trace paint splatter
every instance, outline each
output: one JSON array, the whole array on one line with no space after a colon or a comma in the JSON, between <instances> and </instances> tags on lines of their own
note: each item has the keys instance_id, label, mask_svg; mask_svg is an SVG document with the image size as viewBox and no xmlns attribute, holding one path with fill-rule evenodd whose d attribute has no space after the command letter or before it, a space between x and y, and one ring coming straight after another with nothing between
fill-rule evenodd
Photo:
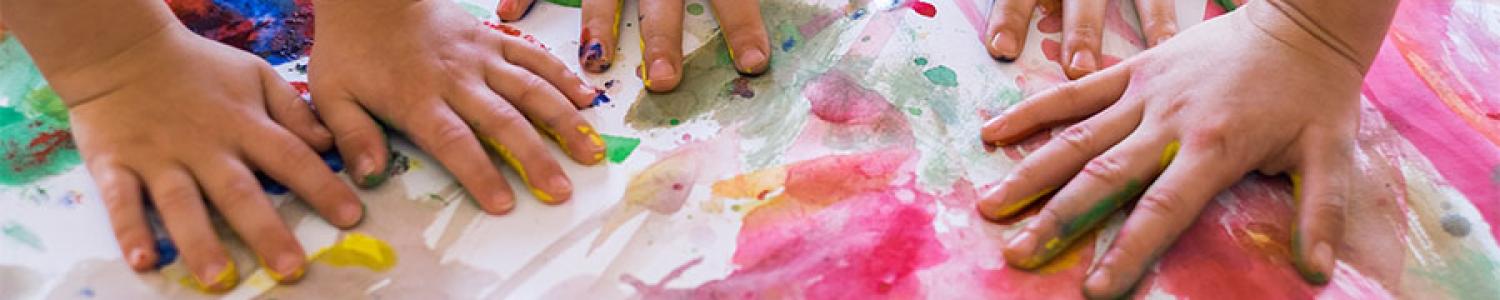
<instances>
[{"instance_id":1,"label":"paint splatter","mask_svg":"<svg viewBox=\"0 0 1500 300\"><path fill-rule=\"evenodd\" d=\"M203 36L237 48L251 52L265 59L272 65L276 65L296 60L306 55L311 48L313 35L313 9L311 0L174 0L167 3L177 18L191 30Z\"/></svg>"},{"instance_id":2,"label":"paint splatter","mask_svg":"<svg viewBox=\"0 0 1500 300\"><path fill-rule=\"evenodd\" d=\"M858 20L865 16L868 12L867 9L863 8L859 8L859 9L854 10L850 13L849 18L852 20Z\"/></svg>"},{"instance_id":3,"label":"paint splatter","mask_svg":"<svg viewBox=\"0 0 1500 300\"><path fill-rule=\"evenodd\" d=\"M600 134L606 146L606 153L608 160L614 163L620 163L628 159L633 152L641 142L639 138Z\"/></svg>"},{"instance_id":4,"label":"paint splatter","mask_svg":"<svg viewBox=\"0 0 1500 300\"><path fill-rule=\"evenodd\" d=\"M637 216L649 211L655 214L670 215L680 210L698 182L706 174L714 174L720 172L727 166L723 163L715 163L714 160L721 157L734 157L738 155L733 144L720 141L705 141L685 145L673 151L633 176L629 181L622 199L615 205L607 210L600 232L591 243L587 251L592 252L609 239L618 228Z\"/></svg>"},{"instance_id":5,"label":"paint splatter","mask_svg":"<svg viewBox=\"0 0 1500 300\"><path fill-rule=\"evenodd\" d=\"M690 15L697 16L704 14L704 8L702 4L698 3L692 3L686 6L686 10Z\"/></svg>"},{"instance_id":6,"label":"paint splatter","mask_svg":"<svg viewBox=\"0 0 1500 300\"><path fill-rule=\"evenodd\" d=\"M934 18L937 12L936 8L933 4L919 0L912 0L907 3L907 7L908 7L918 14L930 18Z\"/></svg>"},{"instance_id":7,"label":"paint splatter","mask_svg":"<svg viewBox=\"0 0 1500 300\"><path fill-rule=\"evenodd\" d=\"M154 268L158 270L176 261L179 254L179 250L169 238L164 235L163 236L157 237L154 242L154 247L158 255L158 258ZM154 227L160 227L159 223Z\"/></svg>"},{"instance_id":8,"label":"paint splatter","mask_svg":"<svg viewBox=\"0 0 1500 300\"><path fill-rule=\"evenodd\" d=\"M603 89L596 89L596 94L591 103L589 107L597 107L603 104L607 104L607 103L611 102L611 98L607 94L607 92Z\"/></svg>"},{"instance_id":9,"label":"paint splatter","mask_svg":"<svg viewBox=\"0 0 1500 300\"><path fill-rule=\"evenodd\" d=\"M940 86L951 87L957 87L958 85L957 74L951 69L946 66L940 65L938 66L927 70L923 72L923 76L927 78L929 82Z\"/></svg>"},{"instance_id":10,"label":"paint splatter","mask_svg":"<svg viewBox=\"0 0 1500 300\"><path fill-rule=\"evenodd\" d=\"M874 122L890 105L885 98L875 91L862 86L852 78L841 72L828 72L810 82L802 93L806 99L811 102L811 110L814 116L828 122L838 124L860 124Z\"/></svg>"},{"instance_id":11,"label":"paint splatter","mask_svg":"<svg viewBox=\"0 0 1500 300\"><path fill-rule=\"evenodd\" d=\"M9 239L32 248L37 251L44 251L45 249L40 238L34 233L27 228L15 222L9 222L2 227L0 227L0 231Z\"/></svg>"},{"instance_id":12,"label":"paint splatter","mask_svg":"<svg viewBox=\"0 0 1500 300\"><path fill-rule=\"evenodd\" d=\"M367 268L374 271L384 271L396 265L397 261L396 254L389 244L372 236L357 232L345 235L341 241L327 248L319 250L311 256L313 261L341 267L357 266Z\"/></svg>"},{"instance_id":13,"label":"paint splatter","mask_svg":"<svg viewBox=\"0 0 1500 300\"><path fill-rule=\"evenodd\" d=\"M1469 221L1461 215L1450 213L1441 217L1439 221L1442 229L1449 234L1456 237L1465 237L1471 232L1471 225Z\"/></svg>"},{"instance_id":14,"label":"paint splatter","mask_svg":"<svg viewBox=\"0 0 1500 300\"><path fill-rule=\"evenodd\" d=\"M81 162L81 158L65 122L47 118L38 118L33 121L0 125L0 150L4 153L0 161L0 184L9 185L16 185L28 183L44 177L62 173Z\"/></svg>"},{"instance_id":15,"label":"paint splatter","mask_svg":"<svg viewBox=\"0 0 1500 300\"><path fill-rule=\"evenodd\" d=\"M740 77L731 82L731 86L730 93L739 97L747 99L755 97L755 92L750 85L750 79L746 77Z\"/></svg>"},{"instance_id":16,"label":"paint splatter","mask_svg":"<svg viewBox=\"0 0 1500 300\"><path fill-rule=\"evenodd\" d=\"M913 60L913 63L918 66L926 66L929 62L928 58L922 57L918 57Z\"/></svg>"}]
</instances>

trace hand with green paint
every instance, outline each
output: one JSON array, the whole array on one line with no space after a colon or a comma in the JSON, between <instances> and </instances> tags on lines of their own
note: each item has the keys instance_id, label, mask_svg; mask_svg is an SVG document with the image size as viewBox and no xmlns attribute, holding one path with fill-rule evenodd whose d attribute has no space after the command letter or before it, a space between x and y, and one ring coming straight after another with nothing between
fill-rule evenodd
<instances>
[{"instance_id":1,"label":"hand with green paint","mask_svg":"<svg viewBox=\"0 0 1500 300\"><path fill-rule=\"evenodd\" d=\"M384 180L391 166L388 139L377 120L400 131L433 156L456 177L483 210L494 215L508 212L515 206L515 194L485 150L486 145L517 171L530 193L544 203L557 204L570 199L574 186L544 141L550 137L577 163L594 164L604 160L603 140L577 110L589 106L598 93L539 45L527 41L506 25L487 26L450 1L379 0L375 1L317 1L317 38L309 63L310 90L318 113L327 124L343 157L349 164L350 176L360 187L376 186Z\"/></svg>"},{"instance_id":2,"label":"hand with green paint","mask_svg":"<svg viewBox=\"0 0 1500 300\"><path fill-rule=\"evenodd\" d=\"M684 77L683 70L682 36L684 11L696 15L703 13L702 4L694 3L684 8L684 0L639 0L642 58L640 75L647 90L654 92L669 92L675 89ZM763 73L768 69L771 55L769 40L762 18L758 0L709 0L718 19L736 69L740 74L755 75ZM580 65L589 72L605 72L612 66L615 57L624 0L581 0L582 12L582 31L579 52ZM498 10L502 20L509 21L520 19L526 10L536 0L502 0ZM568 0L548 0L555 2L567 2Z\"/></svg>"},{"instance_id":3,"label":"hand with green paint","mask_svg":"<svg viewBox=\"0 0 1500 300\"><path fill-rule=\"evenodd\" d=\"M1057 59L1069 79L1076 79L1096 71L1104 65L1102 50L1107 0L994 0L990 11L984 45L991 56L1001 61L1010 62L1018 58L1025 43L1034 9L1041 8L1041 14L1060 14L1063 19L1061 54ZM1177 33L1176 14L1173 6L1174 0L1135 0L1135 5L1147 47L1154 47Z\"/></svg>"},{"instance_id":4,"label":"hand with green paint","mask_svg":"<svg viewBox=\"0 0 1500 300\"><path fill-rule=\"evenodd\" d=\"M1360 171L1356 164L1361 82L1380 44L1397 1L1270 0L1251 3L1237 11L1186 30L1173 39L1110 68L1034 95L983 126L982 140L1003 146L1057 124L1083 119L1028 156L996 188L987 192L977 205L981 214L990 219L1011 218L1029 205L1045 205L1007 245L1004 257L1015 268L1037 269L1134 200L1121 230L1082 284L1085 296L1114 298L1130 291L1155 261L1196 218L1208 201L1253 170L1265 174L1290 173L1298 214L1291 243L1291 259L1306 280L1319 284L1330 280L1338 249L1346 249L1343 234L1346 201L1363 201L1354 197Z\"/></svg>"},{"instance_id":5,"label":"hand with green paint","mask_svg":"<svg viewBox=\"0 0 1500 300\"><path fill-rule=\"evenodd\" d=\"M285 284L299 280L306 261L303 250L279 215L251 170L256 168L288 186L332 225L347 228L360 222L364 211L355 193L328 168L314 150L331 148L331 136L299 96L263 59L197 35L183 27L160 0L3 0L4 18L35 59L38 67L67 106L73 136L99 189L125 261L137 271L147 271L162 263L146 210L154 207L196 286L208 291L224 291L236 285L239 272L216 233L208 211L214 208L256 256L273 279Z\"/></svg>"}]
</instances>

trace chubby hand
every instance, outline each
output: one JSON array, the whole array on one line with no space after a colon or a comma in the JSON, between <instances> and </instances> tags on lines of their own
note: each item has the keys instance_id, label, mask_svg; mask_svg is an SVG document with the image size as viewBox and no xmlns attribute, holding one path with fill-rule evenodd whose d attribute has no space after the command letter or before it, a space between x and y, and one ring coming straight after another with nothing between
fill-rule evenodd
<instances>
[{"instance_id":1,"label":"chubby hand","mask_svg":"<svg viewBox=\"0 0 1500 300\"><path fill-rule=\"evenodd\" d=\"M1061 13L1063 18L1063 37L1061 55L1058 60L1069 79L1076 79L1096 71L1103 66L1102 40L1105 29L1106 0L994 0L990 13L984 43L991 56L1002 61L1013 61L1021 54L1035 8L1042 7L1042 14ZM1178 32L1173 6L1174 0L1135 0L1135 5L1147 46L1154 47Z\"/></svg>"},{"instance_id":2,"label":"chubby hand","mask_svg":"<svg viewBox=\"0 0 1500 300\"><path fill-rule=\"evenodd\" d=\"M167 233L181 251L182 259L200 287L210 291L224 291L236 285L235 267L216 235L209 217L209 207L216 209L277 280L290 283L300 278L305 262L304 251L278 215L251 170L258 169L287 186L334 226L350 227L360 222L364 210L356 195L325 164L313 150L331 148L331 136L289 84L281 79L261 58L192 34L185 28L173 26L150 35L99 62L76 64L83 67L48 73L50 83L67 102L74 135L106 205L116 237L128 263L136 270L150 270L158 261L152 230L146 219L143 190L162 219Z\"/></svg>"},{"instance_id":3,"label":"chubby hand","mask_svg":"<svg viewBox=\"0 0 1500 300\"><path fill-rule=\"evenodd\" d=\"M1057 124L1081 119L1022 161L1010 176L984 195L978 206L980 213L991 219L1007 218L1055 190L1048 202L1008 244L1003 254L1011 265L1026 269L1039 267L1138 196L1118 236L1084 281L1084 294L1094 297L1112 297L1127 293L1213 197L1254 169L1265 174L1290 173L1299 212L1291 249L1296 267L1308 281L1325 282L1334 266L1334 250L1340 244L1345 204L1349 200L1357 126L1360 84L1366 67L1288 20L1270 21L1239 11L1191 28L1177 37L1120 64L1037 94L984 125L981 136L986 143L1007 144Z\"/></svg>"},{"instance_id":4,"label":"chubby hand","mask_svg":"<svg viewBox=\"0 0 1500 300\"><path fill-rule=\"evenodd\" d=\"M640 22L643 57L641 76L647 89L654 92L666 92L674 90L683 78L682 43L684 0L639 0ZM770 56L769 39L763 23L758 0L710 0L726 40L731 58L740 73L751 75L764 73L769 66ZM582 0L582 30L579 53L580 65L589 72L605 72L613 64L624 0ZM501 19L507 21L519 20L535 0L502 0L498 10Z\"/></svg>"},{"instance_id":5,"label":"chubby hand","mask_svg":"<svg viewBox=\"0 0 1500 300\"><path fill-rule=\"evenodd\" d=\"M532 194L546 203L559 203L572 197L573 184L550 153L538 129L548 133L575 162L596 164L603 159L604 145L596 131L577 111L591 104L597 92L541 47L484 25L448 0L410 1L357 1L319 1L318 32L309 67L310 88L318 113L327 124L344 159L350 162L349 175L361 186L373 186L384 180L390 157L386 137L376 119L403 132L451 172L486 213L506 213L515 206L513 191L484 150L488 145L518 172Z\"/></svg>"}]
</instances>

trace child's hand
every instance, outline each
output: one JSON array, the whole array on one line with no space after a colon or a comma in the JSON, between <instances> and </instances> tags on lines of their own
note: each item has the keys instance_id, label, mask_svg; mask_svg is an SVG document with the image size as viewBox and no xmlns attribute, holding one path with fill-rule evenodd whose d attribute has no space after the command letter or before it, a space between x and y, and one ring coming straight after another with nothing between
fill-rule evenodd
<instances>
[{"instance_id":1,"label":"child's hand","mask_svg":"<svg viewBox=\"0 0 1500 300\"><path fill-rule=\"evenodd\" d=\"M413 1L318 1L317 38L310 64L310 84L315 105L329 127L344 158L350 162L351 177L362 186L372 186L383 180L389 157L386 137L371 115L400 130L452 172L487 213L507 213L514 205L513 192L481 145L492 146L506 158L530 186L531 192L546 203L557 203L570 198L573 186L535 128L547 130L576 162L591 164L601 161L604 149L598 135L576 110L589 105L597 92L539 46L489 28L447 0Z\"/></svg>"},{"instance_id":2,"label":"child's hand","mask_svg":"<svg viewBox=\"0 0 1500 300\"><path fill-rule=\"evenodd\" d=\"M1044 14L1061 13L1063 17L1063 42L1059 61L1064 67L1064 71L1070 79L1076 79L1099 69L1102 62L1102 39L1107 0L995 0L989 15L985 46L991 56L1002 61L1012 61L1020 55L1025 42L1034 8L1041 6ZM1154 47L1177 32L1176 17L1172 0L1135 0L1135 4L1148 47Z\"/></svg>"},{"instance_id":3,"label":"child's hand","mask_svg":"<svg viewBox=\"0 0 1500 300\"><path fill-rule=\"evenodd\" d=\"M1299 216L1291 251L1296 266L1309 281L1326 282L1334 266L1334 249L1340 246L1345 204L1353 183L1360 171L1353 165L1361 80L1372 52L1351 51L1341 45L1377 45L1384 26L1372 18L1356 29L1373 31L1374 43L1328 43L1329 34L1315 34L1257 2L1254 11L1239 11L1194 27L1169 41L1113 67L1036 95L987 123L982 130L985 142L1009 143L1057 123L1083 118L1025 159L1010 176L985 195L977 207L984 216L996 219L1008 217L1055 188L1061 187L1037 216L1006 246L1005 257L1015 267L1036 268L1141 194L1118 236L1083 284L1086 296L1113 297L1130 290L1147 269L1197 217L1207 201L1254 169L1265 174L1291 173Z\"/></svg>"},{"instance_id":4,"label":"child's hand","mask_svg":"<svg viewBox=\"0 0 1500 300\"><path fill-rule=\"evenodd\" d=\"M682 79L682 46L683 0L639 0L642 15L640 20L643 55L641 75L647 89L654 92L666 92L675 89ZM719 21L737 71L746 74L759 74L765 72L770 60L769 40L763 24L758 0L711 0L712 6ZM585 70L592 72L605 72L612 65L616 48L623 0L582 0L582 30L579 53L580 63ZM510 21L519 19L534 0L502 0L499 11L502 20Z\"/></svg>"},{"instance_id":5,"label":"child's hand","mask_svg":"<svg viewBox=\"0 0 1500 300\"><path fill-rule=\"evenodd\" d=\"M104 60L77 64L82 67L47 74L54 88L67 101L75 138L105 201L114 230L127 262L137 270L150 270L156 262L155 244L143 207L142 190L146 191L193 277L208 291L223 291L235 285L234 266L216 236L203 200L207 199L280 281L289 282L299 279L305 260L303 249L279 217L251 170L258 169L287 185L334 225L344 227L356 225L362 217L362 206L354 193L324 163L313 149L327 149L332 139L295 91L258 57L197 36L178 26L167 27Z\"/></svg>"}]
</instances>

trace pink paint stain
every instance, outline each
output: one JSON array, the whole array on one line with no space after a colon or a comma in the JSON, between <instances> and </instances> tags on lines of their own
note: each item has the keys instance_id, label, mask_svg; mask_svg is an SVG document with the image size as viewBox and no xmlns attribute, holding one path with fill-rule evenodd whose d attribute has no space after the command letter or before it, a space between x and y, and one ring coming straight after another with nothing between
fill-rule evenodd
<instances>
[{"instance_id":1,"label":"pink paint stain","mask_svg":"<svg viewBox=\"0 0 1500 300\"><path fill-rule=\"evenodd\" d=\"M841 72L832 71L824 74L813 80L802 93L811 103L811 108L813 115L822 120L837 124L865 124L875 121L881 113L887 110L891 105L881 95L874 91L861 86L853 79Z\"/></svg>"},{"instance_id":2,"label":"pink paint stain","mask_svg":"<svg viewBox=\"0 0 1500 300\"><path fill-rule=\"evenodd\" d=\"M937 12L936 8L933 4L919 0L913 0L908 2L907 3L907 7L911 9L918 14L930 18L934 18Z\"/></svg>"},{"instance_id":3,"label":"pink paint stain","mask_svg":"<svg viewBox=\"0 0 1500 300\"><path fill-rule=\"evenodd\" d=\"M783 210L758 207L748 215L734 259L739 268L725 278L708 282L694 289L676 290L662 288L671 278L666 278L657 286L636 285L644 298L724 299L773 298L844 299L893 298L916 298L923 295L916 272L948 259L933 229L933 210L934 197L915 188L914 180L895 184L889 179L897 173L910 174L910 170L890 167L891 162L904 163L916 154L909 150L890 150L867 154L825 157L791 165L786 182L788 188L828 182L827 176L803 176L796 173L836 174L840 172L873 175L860 179L843 180L857 187L833 193L813 192L815 196L845 196L820 209ZM755 216L765 214L788 214L789 218L778 218L779 222L750 222ZM794 204L803 201L790 192L770 201ZM865 162L886 167L865 168Z\"/></svg>"}]
</instances>

